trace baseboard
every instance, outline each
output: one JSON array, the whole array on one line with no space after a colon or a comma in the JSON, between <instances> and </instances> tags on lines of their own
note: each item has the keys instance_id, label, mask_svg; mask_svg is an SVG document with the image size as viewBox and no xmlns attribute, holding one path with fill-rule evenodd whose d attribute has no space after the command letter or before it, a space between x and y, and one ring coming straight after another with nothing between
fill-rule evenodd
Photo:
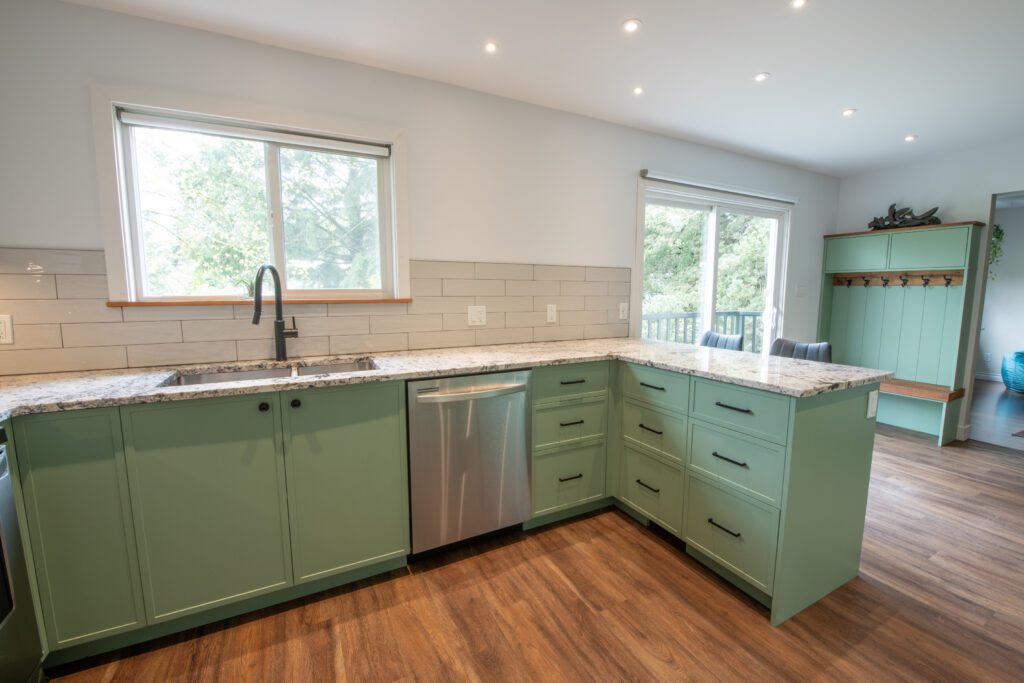
<instances>
[{"instance_id":1,"label":"baseboard","mask_svg":"<svg viewBox=\"0 0 1024 683\"><path fill-rule=\"evenodd\" d=\"M957 441L966 441L970 439L971 425L969 424L960 424L957 428L956 437Z\"/></svg>"},{"instance_id":2,"label":"baseboard","mask_svg":"<svg viewBox=\"0 0 1024 683\"><path fill-rule=\"evenodd\" d=\"M975 374L975 379L987 381L998 382L1002 382L1002 378L1000 374L990 373L979 373L981 372Z\"/></svg>"}]
</instances>

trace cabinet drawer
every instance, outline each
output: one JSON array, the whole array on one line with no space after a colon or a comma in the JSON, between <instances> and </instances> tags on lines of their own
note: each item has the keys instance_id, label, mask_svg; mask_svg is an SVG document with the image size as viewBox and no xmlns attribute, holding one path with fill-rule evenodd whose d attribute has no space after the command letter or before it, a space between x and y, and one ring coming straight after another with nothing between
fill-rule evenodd
<instances>
[{"instance_id":1,"label":"cabinet drawer","mask_svg":"<svg viewBox=\"0 0 1024 683\"><path fill-rule=\"evenodd\" d=\"M948 229L916 231L891 235L892 243L889 264L889 269L913 269L964 268L967 258L967 251L970 235L970 228L960 227Z\"/></svg>"},{"instance_id":2,"label":"cabinet drawer","mask_svg":"<svg viewBox=\"0 0 1024 683\"><path fill-rule=\"evenodd\" d=\"M583 394L606 390L608 383L608 364L605 360L599 362L539 367L532 370L531 380L533 401L548 401L577 396Z\"/></svg>"},{"instance_id":3,"label":"cabinet drawer","mask_svg":"<svg viewBox=\"0 0 1024 683\"><path fill-rule=\"evenodd\" d=\"M665 371L633 364L622 364L622 388L625 395L662 406L678 412L685 412L689 395L690 377L684 374Z\"/></svg>"},{"instance_id":4,"label":"cabinet drawer","mask_svg":"<svg viewBox=\"0 0 1024 683\"><path fill-rule=\"evenodd\" d=\"M864 235L826 239L825 244L825 271L830 272L882 270L886 269L890 241L888 233L878 235Z\"/></svg>"},{"instance_id":5,"label":"cabinet drawer","mask_svg":"<svg viewBox=\"0 0 1024 683\"><path fill-rule=\"evenodd\" d=\"M780 505L785 458L785 448L694 420L690 425L689 462L691 470L695 469L706 475L723 480L776 507Z\"/></svg>"},{"instance_id":6,"label":"cabinet drawer","mask_svg":"<svg viewBox=\"0 0 1024 683\"><path fill-rule=\"evenodd\" d=\"M782 444L786 443L789 427L790 399L786 396L773 394L708 380L695 380L691 415L715 424L738 430L754 436Z\"/></svg>"},{"instance_id":7,"label":"cabinet drawer","mask_svg":"<svg viewBox=\"0 0 1024 683\"><path fill-rule=\"evenodd\" d=\"M605 493L605 443L583 445L549 453L535 455L533 463L533 515L546 514L603 497Z\"/></svg>"},{"instance_id":8,"label":"cabinet drawer","mask_svg":"<svg viewBox=\"0 0 1024 683\"><path fill-rule=\"evenodd\" d=\"M657 451L666 457L680 463L685 462L686 444L686 423L684 419L626 398L623 407L623 434L626 439L641 444Z\"/></svg>"},{"instance_id":9,"label":"cabinet drawer","mask_svg":"<svg viewBox=\"0 0 1024 683\"><path fill-rule=\"evenodd\" d=\"M607 405L605 398L597 397L568 403L540 404L534 408L533 431L533 444L535 448L548 448L568 444L587 438L604 436L606 427Z\"/></svg>"},{"instance_id":10,"label":"cabinet drawer","mask_svg":"<svg viewBox=\"0 0 1024 683\"><path fill-rule=\"evenodd\" d=\"M682 473L680 469L627 445L623 449L623 466L620 493L622 499L665 528L677 535L681 534L682 511Z\"/></svg>"},{"instance_id":11,"label":"cabinet drawer","mask_svg":"<svg viewBox=\"0 0 1024 683\"><path fill-rule=\"evenodd\" d=\"M772 591L779 518L778 510L745 498L690 472L687 477L685 526L684 540L769 595Z\"/></svg>"}]
</instances>

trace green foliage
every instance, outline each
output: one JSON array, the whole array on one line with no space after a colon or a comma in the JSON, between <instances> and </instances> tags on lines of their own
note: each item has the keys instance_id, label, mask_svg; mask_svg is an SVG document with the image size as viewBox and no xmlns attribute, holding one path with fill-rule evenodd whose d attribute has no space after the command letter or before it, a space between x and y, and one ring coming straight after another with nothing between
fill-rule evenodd
<instances>
[{"instance_id":1,"label":"green foliage","mask_svg":"<svg viewBox=\"0 0 1024 683\"><path fill-rule=\"evenodd\" d=\"M1003 255L1003 243L1005 236L1005 232L999 224L993 224L990 246L988 263L989 267L989 277L994 280L996 277L996 273L994 267Z\"/></svg>"}]
</instances>

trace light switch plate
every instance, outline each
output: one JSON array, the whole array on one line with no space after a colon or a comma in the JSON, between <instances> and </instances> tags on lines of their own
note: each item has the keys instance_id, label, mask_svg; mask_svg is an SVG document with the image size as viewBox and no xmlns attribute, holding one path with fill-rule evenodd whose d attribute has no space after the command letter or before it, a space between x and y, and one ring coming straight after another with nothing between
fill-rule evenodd
<instances>
[{"instance_id":1,"label":"light switch plate","mask_svg":"<svg viewBox=\"0 0 1024 683\"><path fill-rule=\"evenodd\" d=\"M12 316L9 314L0 315L0 344L13 344L14 340Z\"/></svg>"},{"instance_id":2,"label":"light switch plate","mask_svg":"<svg viewBox=\"0 0 1024 683\"><path fill-rule=\"evenodd\" d=\"M468 308L468 326L486 326L486 306L469 305Z\"/></svg>"},{"instance_id":3,"label":"light switch plate","mask_svg":"<svg viewBox=\"0 0 1024 683\"><path fill-rule=\"evenodd\" d=\"M619 314L618 316L620 320L626 320L628 317L628 303L619 303Z\"/></svg>"},{"instance_id":4,"label":"light switch plate","mask_svg":"<svg viewBox=\"0 0 1024 683\"><path fill-rule=\"evenodd\" d=\"M879 394L880 393L876 390L869 392L868 396L867 419L871 419L877 417L877 410Z\"/></svg>"},{"instance_id":5,"label":"light switch plate","mask_svg":"<svg viewBox=\"0 0 1024 683\"><path fill-rule=\"evenodd\" d=\"M546 323L553 323L557 322L557 304L548 304L546 308Z\"/></svg>"}]
</instances>

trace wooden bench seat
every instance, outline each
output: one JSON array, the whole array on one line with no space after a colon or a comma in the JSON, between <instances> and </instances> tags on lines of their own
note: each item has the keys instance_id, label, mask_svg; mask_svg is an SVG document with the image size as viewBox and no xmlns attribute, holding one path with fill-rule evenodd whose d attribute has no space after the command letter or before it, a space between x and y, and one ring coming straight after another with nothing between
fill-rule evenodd
<instances>
[{"instance_id":1,"label":"wooden bench seat","mask_svg":"<svg viewBox=\"0 0 1024 683\"><path fill-rule=\"evenodd\" d=\"M964 396L965 388L952 389L947 386L904 380L893 380L882 381L880 388L881 393L892 394L925 399L944 403L948 403Z\"/></svg>"}]
</instances>

